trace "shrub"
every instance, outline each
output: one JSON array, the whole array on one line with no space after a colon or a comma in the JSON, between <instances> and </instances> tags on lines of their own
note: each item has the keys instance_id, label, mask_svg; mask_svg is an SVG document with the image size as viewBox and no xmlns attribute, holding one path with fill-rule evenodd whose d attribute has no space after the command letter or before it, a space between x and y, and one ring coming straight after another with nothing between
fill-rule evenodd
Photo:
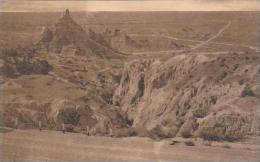
<instances>
[{"instance_id":1,"label":"shrub","mask_svg":"<svg viewBox=\"0 0 260 162\"><path fill-rule=\"evenodd\" d=\"M8 77L12 78L15 77L16 73L16 69L12 66L9 64L4 64L0 69L0 74L5 76Z\"/></svg>"},{"instance_id":2,"label":"shrub","mask_svg":"<svg viewBox=\"0 0 260 162\"><path fill-rule=\"evenodd\" d=\"M207 116L209 112L209 108L205 107L203 108L199 108L192 111L194 117L198 118L202 118L206 116L206 114Z\"/></svg>"},{"instance_id":3,"label":"shrub","mask_svg":"<svg viewBox=\"0 0 260 162\"><path fill-rule=\"evenodd\" d=\"M169 138L168 133L165 132L162 128L162 126L158 125L151 130L150 131L150 137L153 139L157 139L168 138L168 136Z\"/></svg>"},{"instance_id":4,"label":"shrub","mask_svg":"<svg viewBox=\"0 0 260 162\"><path fill-rule=\"evenodd\" d=\"M74 126L70 124L66 124L65 126L65 130L66 132L70 132L74 133L75 132L74 127Z\"/></svg>"},{"instance_id":5,"label":"shrub","mask_svg":"<svg viewBox=\"0 0 260 162\"><path fill-rule=\"evenodd\" d=\"M165 127L158 125L157 126L153 128L153 129L149 131L149 137L153 139L157 139L170 138L175 137L178 132L178 127L174 126L170 127Z\"/></svg>"},{"instance_id":6,"label":"shrub","mask_svg":"<svg viewBox=\"0 0 260 162\"><path fill-rule=\"evenodd\" d=\"M255 96L254 92L247 86L248 87L244 87L246 88L242 91L241 96L242 97L246 97Z\"/></svg>"},{"instance_id":7,"label":"shrub","mask_svg":"<svg viewBox=\"0 0 260 162\"><path fill-rule=\"evenodd\" d=\"M195 146L194 142L192 141L185 141L185 145L188 146Z\"/></svg>"},{"instance_id":8,"label":"shrub","mask_svg":"<svg viewBox=\"0 0 260 162\"><path fill-rule=\"evenodd\" d=\"M200 129L199 127L198 135L205 140L214 141L220 141L224 140L232 142L238 140L242 139L249 131L251 127L250 128L251 117L247 115L244 115L236 113L229 113L231 114L226 114L219 116L215 116L211 118L207 119L207 120L200 124Z\"/></svg>"},{"instance_id":9,"label":"shrub","mask_svg":"<svg viewBox=\"0 0 260 162\"><path fill-rule=\"evenodd\" d=\"M230 149L232 147L230 145L226 144L222 146L223 148Z\"/></svg>"},{"instance_id":10,"label":"shrub","mask_svg":"<svg viewBox=\"0 0 260 162\"><path fill-rule=\"evenodd\" d=\"M174 145L180 143L180 141L173 140L170 144L170 145Z\"/></svg>"},{"instance_id":11,"label":"shrub","mask_svg":"<svg viewBox=\"0 0 260 162\"><path fill-rule=\"evenodd\" d=\"M48 74L48 72L52 70L52 66L45 60L39 60L32 62L27 61L23 60L21 61L17 61L16 66L16 68L19 73L27 75L32 74Z\"/></svg>"},{"instance_id":12,"label":"shrub","mask_svg":"<svg viewBox=\"0 0 260 162\"><path fill-rule=\"evenodd\" d=\"M136 136L137 135L136 131L132 128L121 128L123 129L118 129L113 132L114 137L123 137Z\"/></svg>"},{"instance_id":13,"label":"shrub","mask_svg":"<svg viewBox=\"0 0 260 162\"><path fill-rule=\"evenodd\" d=\"M181 136L184 138L190 138L192 135L189 130L184 130L180 132Z\"/></svg>"},{"instance_id":14,"label":"shrub","mask_svg":"<svg viewBox=\"0 0 260 162\"><path fill-rule=\"evenodd\" d=\"M211 146L212 145L212 141L205 141L204 140L203 145L207 146Z\"/></svg>"},{"instance_id":15,"label":"shrub","mask_svg":"<svg viewBox=\"0 0 260 162\"><path fill-rule=\"evenodd\" d=\"M191 137L193 132L195 131L193 130L196 130L198 126L197 120L193 117L192 117L188 119L187 119L180 129L180 131L179 132L182 137L187 138Z\"/></svg>"},{"instance_id":16,"label":"shrub","mask_svg":"<svg viewBox=\"0 0 260 162\"><path fill-rule=\"evenodd\" d=\"M244 136L243 134L237 131L238 132L234 132L228 131L225 133L222 131L219 130L221 129L213 130L210 129L206 130L205 129L199 133L199 136L205 140L214 141L224 141L224 140L232 142L235 141L242 139Z\"/></svg>"},{"instance_id":17,"label":"shrub","mask_svg":"<svg viewBox=\"0 0 260 162\"><path fill-rule=\"evenodd\" d=\"M168 133L169 137L175 137L179 130L179 128L178 127L174 125L175 126L173 126L169 128L169 132Z\"/></svg>"},{"instance_id":18,"label":"shrub","mask_svg":"<svg viewBox=\"0 0 260 162\"><path fill-rule=\"evenodd\" d=\"M139 127L135 127L134 130L137 136L142 137L150 137L150 133L149 132L146 128L138 126Z\"/></svg>"},{"instance_id":19,"label":"shrub","mask_svg":"<svg viewBox=\"0 0 260 162\"><path fill-rule=\"evenodd\" d=\"M17 57L18 55L18 54L17 50L10 48L5 48L1 50L0 53L0 58L6 61L10 59L12 57Z\"/></svg>"}]
</instances>

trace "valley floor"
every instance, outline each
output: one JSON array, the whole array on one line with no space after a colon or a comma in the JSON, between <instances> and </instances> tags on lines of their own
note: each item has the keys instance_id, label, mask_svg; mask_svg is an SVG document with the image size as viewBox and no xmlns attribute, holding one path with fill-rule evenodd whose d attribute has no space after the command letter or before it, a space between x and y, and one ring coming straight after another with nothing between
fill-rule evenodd
<instances>
[{"instance_id":1,"label":"valley floor","mask_svg":"<svg viewBox=\"0 0 260 162\"><path fill-rule=\"evenodd\" d=\"M196 146L187 146L182 142L170 146L171 140L166 140L156 141L151 139L136 137L120 138L88 136L76 133L67 133L63 134L62 132L45 130L41 132L37 130L23 130L1 129L0 138L0 161L6 161L11 162L16 161L24 161L28 162L35 161L92 161L176 161L185 162L189 161L200 162L206 161L223 162L240 162L249 161L255 162L259 161L260 155L259 145L250 142L238 143L228 143L230 148L224 147L224 142L221 146L214 145L210 146L206 146L194 140Z\"/></svg>"}]
</instances>

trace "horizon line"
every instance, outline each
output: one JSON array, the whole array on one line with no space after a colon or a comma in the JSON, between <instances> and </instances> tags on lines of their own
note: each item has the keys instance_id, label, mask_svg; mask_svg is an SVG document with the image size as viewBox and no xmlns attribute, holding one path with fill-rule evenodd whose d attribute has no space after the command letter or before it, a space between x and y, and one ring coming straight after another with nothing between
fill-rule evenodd
<instances>
[{"instance_id":1,"label":"horizon line","mask_svg":"<svg viewBox=\"0 0 260 162\"><path fill-rule=\"evenodd\" d=\"M245 0L220 1L191 0L164 0L160 1L156 0L133 0L129 1L117 0L101 1L103 0L81 1L48 1L36 1L30 0L20 1L14 0L8 1L4 0L0 0L0 12L60 12L67 8L68 8L72 11L100 12L105 11L123 11L127 12L148 11L194 11L260 11L260 1L256 0L245 1Z\"/></svg>"},{"instance_id":2,"label":"horizon line","mask_svg":"<svg viewBox=\"0 0 260 162\"><path fill-rule=\"evenodd\" d=\"M260 12L260 10L203 10L205 11L201 10L188 10L190 11L185 10L181 11L183 10L174 11L176 10L170 11L171 10L167 11L163 10L149 11L142 10L136 11L131 10L127 11L128 10L120 11L91 11L79 10L75 11L71 10L69 11L73 13L78 12L89 12L93 13L100 12ZM61 13L64 11L1 11L0 9L0 13Z\"/></svg>"}]
</instances>

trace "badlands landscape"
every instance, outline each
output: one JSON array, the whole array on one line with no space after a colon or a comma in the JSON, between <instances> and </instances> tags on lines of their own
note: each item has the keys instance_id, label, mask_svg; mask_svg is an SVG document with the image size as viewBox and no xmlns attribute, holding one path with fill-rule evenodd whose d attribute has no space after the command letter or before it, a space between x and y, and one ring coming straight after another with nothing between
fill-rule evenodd
<instances>
[{"instance_id":1,"label":"badlands landscape","mask_svg":"<svg viewBox=\"0 0 260 162\"><path fill-rule=\"evenodd\" d=\"M259 12L71 12L67 9L64 13L0 13L0 92L0 155L1 161L143 161L244 161L259 161L260 144L259 74L260 74L259 57L260 48L259 39L260 34Z\"/></svg>"}]
</instances>

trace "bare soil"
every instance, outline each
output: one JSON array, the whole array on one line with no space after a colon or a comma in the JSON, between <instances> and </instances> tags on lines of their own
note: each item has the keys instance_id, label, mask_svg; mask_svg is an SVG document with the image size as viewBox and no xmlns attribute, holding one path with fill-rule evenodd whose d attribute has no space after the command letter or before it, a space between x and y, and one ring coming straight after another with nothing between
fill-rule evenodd
<instances>
[{"instance_id":1,"label":"bare soil","mask_svg":"<svg viewBox=\"0 0 260 162\"><path fill-rule=\"evenodd\" d=\"M259 161L260 149L256 144L251 144L249 145L245 142L239 144L225 143L212 144L211 146L206 146L202 144L200 140L195 140L193 139L195 146L186 146L183 139L177 138L173 140L180 141L173 145L170 145L171 139L156 141L146 138L135 137L123 138L118 138L91 136L87 136L83 134L67 133L63 134L62 132L54 131L47 131L45 130L41 132L37 130L10 130L0 134L1 161L5 160L10 161L19 161L24 160L29 161L33 160L46 161L108 161L201 161L199 162L208 161L232 161L236 162L245 161L250 161L255 162ZM224 147L228 145L230 147Z\"/></svg>"}]
</instances>

